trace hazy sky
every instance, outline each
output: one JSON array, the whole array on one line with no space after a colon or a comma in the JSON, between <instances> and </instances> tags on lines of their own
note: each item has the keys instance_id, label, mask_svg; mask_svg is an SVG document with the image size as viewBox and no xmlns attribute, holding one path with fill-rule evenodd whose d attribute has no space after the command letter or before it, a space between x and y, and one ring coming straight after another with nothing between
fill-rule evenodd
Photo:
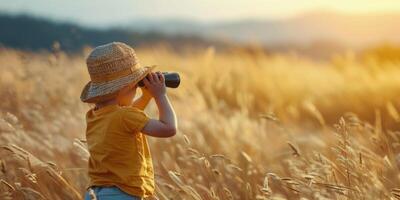
<instances>
[{"instance_id":1,"label":"hazy sky","mask_svg":"<svg viewBox=\"0 0 400 200\"><path fill-rule=\"evenodd\" d=\"M48 17L59 20L70 21L74 21L82 24L101 25L105 25L122 22L126 22L132 19L145 18L156 19L171 18L194 19L208 22L230 20L256 18L284 18L308 11L316 11L322 9L353 13L388 12L400 12L400 0L196 0L89 0L0 0L0 11L16 13L32 13L36 15Z\"/></svg>"}]
</instances>

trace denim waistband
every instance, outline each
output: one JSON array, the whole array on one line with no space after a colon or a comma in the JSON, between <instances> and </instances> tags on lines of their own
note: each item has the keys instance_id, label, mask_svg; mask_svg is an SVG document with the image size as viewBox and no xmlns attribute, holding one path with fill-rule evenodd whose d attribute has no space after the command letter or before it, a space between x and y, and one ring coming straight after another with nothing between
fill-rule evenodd
<instances>
[{"instance_id":1,"label":"denim waistband","mask_svg":"<svg viewBox=\"0 0 400 200\"><path fill-rule=\"evenodd\" d=\"M142 198L138 196L131 195L123 191L117 187L115 186L93 186L89 188L85 195L85 200L90 200L90 193L91 193L97 197L100 197L101 199L112 200L116 199L121 200L142 200Z\"/></svg>"}]
</instances>

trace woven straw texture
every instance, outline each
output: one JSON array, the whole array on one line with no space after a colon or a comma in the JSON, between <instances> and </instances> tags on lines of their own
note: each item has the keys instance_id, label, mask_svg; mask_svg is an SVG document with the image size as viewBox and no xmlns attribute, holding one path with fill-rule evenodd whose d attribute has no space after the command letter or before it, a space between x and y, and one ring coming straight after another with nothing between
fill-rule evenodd
<instances>
[{"instance_id":1,"label":"woven straw texture","mask_svg":"<svg viewBox=\"0 0 400 200\"><path fill-rule=\"evenodd\" d=\"M86 63L91 80L84 88L81 94L81 100L84 102L93 103L106 100L115 97L120 89L130 84L135 84L145 77L155 66L147 67L141 67L133 48L121 42L112 42L95 48L86 59Z\"/></svg>"}]
</instances>

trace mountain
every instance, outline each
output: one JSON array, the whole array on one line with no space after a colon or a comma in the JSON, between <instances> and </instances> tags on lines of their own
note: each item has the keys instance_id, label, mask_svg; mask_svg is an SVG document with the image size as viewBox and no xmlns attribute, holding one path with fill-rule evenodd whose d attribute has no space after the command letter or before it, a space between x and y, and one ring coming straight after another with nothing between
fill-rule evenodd
<instances>
[{"instance_id":1,"label":"mountain","mask_svg":"<svg viewBox=\"0 0 400 200\"><path fill-rule=\"evenodd\" d=\"M119 28L98 29L80 26L70 23L61 23L52 21L47 19L34 17L25 15L17 15L13 16L0 13L0 27L2 27L0 33L0 46L5 46L19 49L32 50L51 49L54 43L58 42L63 50L72 52L81 50L85 46L96 46L114 41L122 41L135 47L144 45L148 46L167 43L171 48L180 48L185 46L206 47L213 45L218 46L223 44L217 41L213 41L190 35L169 35L157 32L151 31L144 33L136 31Z\"/></svg>"},{"instance_id":2,"label":"mountain","mask_svg":"<svg viewBox=\"0 0 400 200\"><path fill-rule=\"evenodd\" d=\"M58 42L64 51L79 51L85 46L96 46L113 41L121 41L134 46L150 46L160 44L166 44L174 49L182 51L193 50L197 47L205 47L214 46L219 50L239 47L260 48L269 51L294 51L309 55L313 57L324 58L335 52L340 52L349 48L358 49L384 42L396 45L400 44L400 27L398 23L400 19L400 14L376 14L354 15L329 12L312 12L290 18L277 20L246 20L226 22L208 23L187 19L151 20L143 19L102 29L78 25L71 23L63 23L52 21L48 19L22 15L12 15L0 14L0 46L4 46L28 50L51 49L54 43Z\"/></svg>"},{"instance_id":3,"label":"mountain","mask_svg":"<svg viewBox=\"0 0 400 200\"><path fill-rule=\"evenodd\" d=\"M210 38L235 41L245 43L259 43L272 46L291 45L309 45L317 42L330 42L352 47L361 47L377 43L385 42L400 43L400 26L398 26L400 19L400 13L388 14L383 13L373 14L347 14L325 11L323 12L311 12L290 18L277 20L246 20L229 22L211 23L202 23L194 21L184 20L162 20L158 21L150 20L144 20L131 22L123 25L127 28L138 31L155 31L170 34L190 34Z\"/></svg>"}]
</instances>

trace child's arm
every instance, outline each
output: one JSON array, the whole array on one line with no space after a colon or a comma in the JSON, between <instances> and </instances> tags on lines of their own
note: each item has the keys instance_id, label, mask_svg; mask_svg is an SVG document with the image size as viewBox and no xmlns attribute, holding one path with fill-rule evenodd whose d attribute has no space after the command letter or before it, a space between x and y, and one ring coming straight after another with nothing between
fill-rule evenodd
<instances>
[{"instance_id":1,"label":"child's arm","mask_svg":"<svg viewBox=\"0 0 400 200\"><path fill-rule=\"evenodd\" d=\"M164 77L161 73L157 72L157 74L151 72L144 80L145 85L149 92L154 98L158 108L159 112L159 120L150 119L144 127L142 131L145 134L156 137L170 137L176 135L177 126L177 122L175 113L170 102L166 93L166 89Z\"/></svg>"},{"instance_id":2,"label":"child's arm","mask_svg":"<svg viewBox=\"0 0 400 200\"><path fill-rule=\"evenodd\" d=\"M148 90L143 87L141 87L142 95L142 96L138 98L138 99L133 102L132 106L140 109L143 110L145 109L152 97Z\"/></svg>"}]
</instances>

